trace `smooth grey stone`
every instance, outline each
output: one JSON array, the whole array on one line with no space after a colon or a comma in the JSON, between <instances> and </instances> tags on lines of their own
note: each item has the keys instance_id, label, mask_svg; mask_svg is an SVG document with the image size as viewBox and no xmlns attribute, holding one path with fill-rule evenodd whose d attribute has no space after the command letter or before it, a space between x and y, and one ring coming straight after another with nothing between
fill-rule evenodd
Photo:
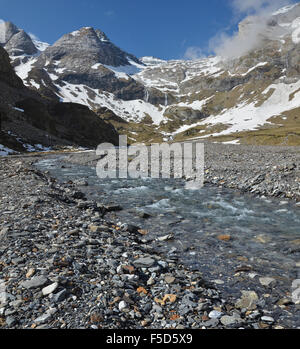
<instances>
[{"instance_id":1,"label":"smooth grey stone","mask_svg":"<svg viewBox=\"0 0 300 349\"><path fill-rule=\"evenodd\" d=\"M43 287L48 281L47 277L43 276L37 276L31 279L32 280L27 280L21 283L20 286L27 289L31 289Z\"/></svg>"}]
</instances>

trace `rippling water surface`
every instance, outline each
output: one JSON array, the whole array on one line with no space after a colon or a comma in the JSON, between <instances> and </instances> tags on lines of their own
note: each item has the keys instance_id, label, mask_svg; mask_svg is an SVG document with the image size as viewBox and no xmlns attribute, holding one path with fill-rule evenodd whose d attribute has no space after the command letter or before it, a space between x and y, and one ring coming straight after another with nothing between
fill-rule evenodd
<instances>
[{"instance_id":1,"label":"rippling water surface","mask_svg":"<svg viewBox=\"0 0 300 349\"><path fill-rule=\"evenodd\" d=\"M275 199L257 198L250 195L241 194L232 190L206 186L200 190L186 190L182 180L132 179L99 179L94 169L88 167L70 164L65 164L63 169L57 159L41 160L37 165L40 170L47 170L61 181L80 179L86 180L90 185L83 190L88 194L89 198L105 204L110 203L119 204L125 209L115 215L121 221L137 225L149 231L150 236L161 236L172 232L175 237L174 246L184 251L184 261L196 267L206 266L207 270L212 270L215 265L222 262L225 257L239 256L253 261L255 259L280 273L281 268L287 271L295 269L296 262L300 262L300 243L298 252L296 240L300 238L300 209L290 202ZM229 245L220 244L216 236L227 233L232 239ZM144 212L151 217L146 219L141 217Z\"/></svg>"}]
</instances>

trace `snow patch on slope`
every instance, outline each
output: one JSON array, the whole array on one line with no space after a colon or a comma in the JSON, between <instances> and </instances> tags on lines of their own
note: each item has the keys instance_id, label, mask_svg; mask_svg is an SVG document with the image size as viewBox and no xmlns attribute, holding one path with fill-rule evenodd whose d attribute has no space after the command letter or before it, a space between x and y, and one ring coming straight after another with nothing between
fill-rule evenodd
<instances>
[{"instance_id":1,"label":"snow patch on slope","mask_svg":"<svg viewBox=\"0 0 300 349\"><path fill-rule=\"evenodd\" d=\"M251 72L255 70L255 69L259 67L264 66L269 63L267 62L261 62L259 63L255 66L251 68L246 72L241 74L231 74L229 71L229 75L232 76L246 76Z\"/></svg>"},{"instance_id":2,"label":"snow patch on slope","mask_svg":"<svg viewBox=\"0 0 300 349\"><path fill-rule=\"evenodd\" d=\"M74 102L92 107L98 106L105 107L113 111L117 115L125 120L129 121L140 122L148 115L152 118L154 125L159 125L164 119L163 115L166 108L161 106L160 108L141 100L124 101L116 98L113 94L106 92L102 92L96 89L92 89L84 85L75 85L66 83L63 87L56 85L59 90L59 96L63 102Z\"/></svg>"},{"instance_id":3,"label":"snow patch on slope","mask_svg":"<svg viewBox=\"0 0 300 349\"><path fill-rule=\"evenodd\" d=\"M272 13L273 17L274 16L286 13L298 5L299 4L292 4L294 5L289 5L284 7L280 9L275 12Z\"/></svg>"},{"instance_id":4,"label":"snow patch on slope","mask_svg":"<svg viewBox=\"0 0 300 349\"><path fill-rule=\"evenodd\" d=\"M295 19L292 24L292 28L296 28L297 29L293 31L292 36L292 40L295 44L299 44L300 42L300 17L296 19Z\"/></svg>"},{"instance_id":5,"label":"snow patch on slope","mask_svg":"<svg viewBox=\"0 0 300 349\"><path fill-rule=\"evenodd\" d=\"M167 63L167 61L157 58L150 56L146 56L139 59L139 60L145 64L147 66L155 66L165 64Z\"/></svg>"},{"instance_id":6,"label":"snow patch on slope","mask_svg":"<svg viewBox=\"0 0 300 349\"><path fill-rule=\"evenodd\" d=\"M38 60L36 59L32 59L27 62L16 67L15 66L15 71L18 76L22 79L25 85L29 86L31 86L27 84L25 80L29 77L28 76L29 72L32 70L34 63Z\"/></svg>"},{"instance_id":7,"label":"snow patch on slope","mask_svg":"<svg viewBox=\"0 0 300 349\"><path fill-rule=\"evenodd\" d=\"M281 114L287 111L300 107L300 99L295 96L300 93L300 81L293 84L289 84L279 83L270 85L262 94L267 94L271 89L275 89L272 94L260 107L256 107L256 103L246 104L246 102L240 104L235 108L227 110L216 116L212 116L197 125L211 125L224 124L229 126L227 130L217 133L200 138L204 138L212 136L219 136L228 135L236 132L257 130L259 127L269 123L268 120L273 117ZM294 94L294 98L290 98L292 94Z\"/></svg>"},{"instance_id":8,"label":"snow patch on slope","mask_svg":"<svg viewBox=\"0 0 300 349\"><path fill-rule=\"evenodd\" d=\"M114 66L104 65L106 68L114 72L115 76L119 79L124 79L129 80L129 75L133 75L140 71L136 68L137 67L131 65L115 67Z\"/></svg>"},{"instance_id":9,"label":"snow patch on slope","mask_svg":"<svg viewBox=\"0 0 300 349\"><path fill-rule=\"evenodd\" d=\"M215 96L211 96L211 97L204 99L200 101L194 101L191 103L187 103L181 102L177 104L178 106L183 107L188 107L195 110L201 111L204 105Z\"/></svg>"}]
</instances>

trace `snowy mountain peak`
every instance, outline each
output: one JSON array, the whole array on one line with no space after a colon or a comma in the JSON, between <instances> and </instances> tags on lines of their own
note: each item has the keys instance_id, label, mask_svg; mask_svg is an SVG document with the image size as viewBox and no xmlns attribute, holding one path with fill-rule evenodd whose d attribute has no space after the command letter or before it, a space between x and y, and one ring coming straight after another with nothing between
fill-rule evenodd
<instances>
[{"instance_id":1,"label":"snowy mountain peak","mask_svg":"<svg viewBox=\"0 0 300 349\"><path fill-rule=\"evenodd\" d=\"M136 57L122 50L113 44L101 30L90 27L85 27L65 35L60 38L54 45L47 49L47 56L54 54L59 57L64 57L68 56L73 59L79 60L83 60L88 57L89 57L93 65L98 63L115 67L130 65L129 59L139 64L142 64Z\"/></svg>"},{"instance_id":2,"label":"snowy mountain peak","mask_svg":"<svg viewBox=\"0 0 300 349\"><path fill-rule=\"evenodd\" d=\"M89 37L94 37L96 36L100 41L105 42L110 42L110 41L106 35L105 33L98 29L94 29L93 27L82 27L81 29L74 31L66 35L70 35L74 37L77 37L77 39L82 38L84 38L86 35L89 39Z\"/></svg>"}]
</instances>

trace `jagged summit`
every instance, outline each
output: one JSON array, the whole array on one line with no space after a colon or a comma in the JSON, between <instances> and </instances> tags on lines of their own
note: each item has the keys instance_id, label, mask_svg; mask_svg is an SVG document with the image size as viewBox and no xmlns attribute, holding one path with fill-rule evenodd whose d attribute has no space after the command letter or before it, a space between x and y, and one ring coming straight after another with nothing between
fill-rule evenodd
<instances>
[{"instance_id":1,"label":"jagged summit","mask_svg":"<svg viewBox=\"0 0 300 349\"><path fill-rule=\"evenodd\" d=\"M79 37L83 37L89 35L89 34L94 35L96 34L97 38L101 41L106 43L110 42L109 38L107 37L105 33L98 29L94 29L93 27L82 27L82 28L76 31L70 32L72 33L66 34L69 35Z\"/></svg>"},{"instance_id":2,"label":"jagged summit","mask_svg":"<svg viewBox=\"0 0 300 349\"><path fill-rule=\"evenodd\" d=\"M88 55L96 60L94 63L99 63L115 67L130 65L129 59L137 63L142 64L135 56L123 51L112 43L102 31L91 27L84 27L79 30L70 33L63 36L50 47L49 47L45 53L49 58L52 55L55 60L60 59L67 55L75 55L78 57L81 55Z\"/></svg>"}]
</instances>

